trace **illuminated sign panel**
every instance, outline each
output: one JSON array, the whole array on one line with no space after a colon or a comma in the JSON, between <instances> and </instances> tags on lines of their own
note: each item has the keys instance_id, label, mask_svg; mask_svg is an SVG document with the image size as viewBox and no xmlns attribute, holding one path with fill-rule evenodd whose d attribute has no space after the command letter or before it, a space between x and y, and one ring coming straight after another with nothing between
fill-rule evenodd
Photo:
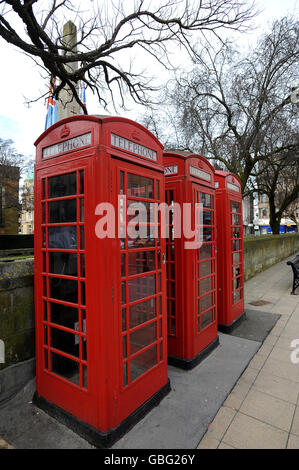
<instances>
[{"instance_id":1,"label":"illuminated sign panel","mask_svg":"<svg viewBox=\"0 0 299 470\"><path fill-rule=\"evenodd\" d=\"M190 167L190 175L203 179L207 181L211 181L211 175L208 173L195 167L191 166Z\"/></svg>"},{"instance_id":2,"label":"illuminated sign panel","mask_svg":"<svg viewBox=\"0 0 299 470\"><path fill-rule=\"evenodd\" d=\"M91 145L91 133L88 133L81 135L47 147L43 148L42 155L43 158L47 158L55 156L65 152L75 150L82 147L86 146Z\"/></svg>"},{"instance_id":3,"label":"illuminated sign panel","mask_svg":"<svg viewBox=\"0 0 299 470\"><path fill-rule=\"evenodd\" d=\"M233 191L240 192L240 188L238 186L233 184L229 182L227 182L227 188Z\"/></svg>"},{"instance_id":4,"label":"illuminated sign panel","mask_svg":"<svg viewBox=\"0 0 299 470\"><path fill-rule=\"evenodd\" d=\"M137 143L127 139L119 136L115 134L111 133L111 145L112 145L121 149L124 150L134 153L142 157L148 158L148 159L156 161L157 159L157 153L153 150L146 147Z\"/></svg>"},{"instance_id":5,"label":"illuminated sign panel","mask_svg":"<svg viewBox=\"0 0 299 470\"><path fill-rule=\"evenodd\" d=\"M166 166L164 169L164 175L167 176L175 174L179 173L178 172L178 166L176 165L172 165L170 166Z\"/></svg>"}]
</instances>

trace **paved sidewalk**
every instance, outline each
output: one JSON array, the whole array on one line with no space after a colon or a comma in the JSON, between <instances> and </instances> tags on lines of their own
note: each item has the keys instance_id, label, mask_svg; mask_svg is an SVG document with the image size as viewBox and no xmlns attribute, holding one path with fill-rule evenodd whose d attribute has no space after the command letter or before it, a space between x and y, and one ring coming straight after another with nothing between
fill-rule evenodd
<instances>
[{"instance_id":1,"label":"paved sidewalk","mask_svg":"<svg viewBox=\"0 0 299 470\"><path fill-rule=\"evenodd\" d=\"M299 288L296 295L290 295L292 280L292 271L284 260L245 283L245 291L246 307L257 310L280 314L281 317L245 370L228 397L222 405L198 447L200 449L229 449L233 448L242 449L285 449L299 449L299 364L291 363L291 353L295 349L290 347L293 339L299 339ZM250 302L265 301L263 306L253 306Z\"/></svg>"},{"instance_id":2,"label":"paved sidewalk","mask_svg":"<svg viewBox=\"0 0 299 470\"><path fill-rule=\"evenodd\" d=\"M220 335L220 346L193 371L181 371L170 366L169 374L172 385L172 391L167 397L125 436L112 447L116 449L161 448L201 449L210 448L252 448L299 448L299 365L291 362L291 341L299 337L299 287L297 296L290 295L292 280L292 272L285 260L256 276L245 284L246 308L250 311L259 311L272 320L276 313L281 316L261 346L262 339L251 340L240 336ZM33 380L13 399L0 409L0 449L14 448L53 448L83 449L94 447L86 441L36 407L31 402L35 386ZM262 327L261 321L259 330L270 331ZM258 301L264 301L264 305L258 306Z\"/></svg>"}]
</instances>

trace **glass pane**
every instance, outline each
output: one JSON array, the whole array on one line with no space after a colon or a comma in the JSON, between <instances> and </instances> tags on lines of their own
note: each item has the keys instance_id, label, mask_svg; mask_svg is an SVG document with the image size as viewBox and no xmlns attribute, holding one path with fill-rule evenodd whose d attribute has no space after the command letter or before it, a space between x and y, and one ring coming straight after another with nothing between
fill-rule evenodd
<instances>
[{"instance_id":1,"label":"glass pane","mask_svg":"<svg viewBox=\"0 0 299 470\"><path fill-rule=\"evenodd\" d=\"M212 261L205 261L200 263L200 277L208 276L208 275L212 274L213 270L212 269Z\"/></svg>"},{"instance_id":2,"label":"glass pane","mask_svg":"<svg viewBox=\"0 0 299 470\"><path fill-rule=\"evenodd\" d=\"M45 301L43 301L44 318L45 321L49 320L48 319L48 311L47 302Z\"/></svg>"},{"instance_id":3,"label":"glass pane","mask_svg":"<svg viewBox=\"0 0 299 470\"><path fill-rule=\"evenodd\" d=\"M213 234L212 228L203 227L202 231L203 233L203 241L206 242L211 241L212 239L212 232Z\"/></svg>"},{"instance_id":4,"label":"glass pane","mask_svg":"<svg viewBox=\"0 0 299 470\"><path fill-rule=\"evenodd\" d=\"M124 173L122 170L120 173L120 194L123 195L124 193Z\"/></svg>"},{"instance_id":5,"label":"glass pane","mask_svg":"<svg viewBox=\"0 0 299 470\"><path fill-rule=\"evenodd\" d=\"M70 359L60 355L52 352L51 355L51 371L60 376L77 385L81 385L80 384L79 364L76 362Z\"/></svg>"},{"instance_id":6,"label":"glass pane","mask_svg":"<svg viewBox=\"0 0 299 470\"><path fill-rule=\"evenodd\" d=\"M240 261L240 254L239 252L237 253L233 253L233 264L236 264L240 263L241 259Z\"/></svg>"},{"instance_id":7,"label":"glass pane","mask_svg":"<svg viewBox=\"0 0 299 470\"><path fill-rule=\"evenodd\" d=\"M157 347L156 345L136 356L135 358L131 359L131 381L133 381L157 364Z\"/></svg>"},{"instance_id":8,"label":"glass pane","mask_svg":"<svg viewBox=\"0 0 299 470\"><path fill-rule=\"evenodd\" d=\"M155 180L138 175L127 173L127 195L130 196L147 198L154 199L154 181Z\"/></svg>"},{"instance_id":9,"label":"glass pane","mask_svg":"<svg viewBox=\"0 0 299 470\"><path fill-rule=\"evenodd\" d=\"M200 248L200 259L202 260L213 257L212 256L212 245L210 244L203 244Z\"/></svg>"},{"instance_id":10,"label":"glass pane","mask_svg":"<svg viewBox=\"0 0 299 470\"><path fill-rule=\"evenodd\" d=\"M236 290L240 288L241 286L241 279L239 276L238 278L233 280L233 289Z\"/></svg>"},{"instance_id":11,"label":"glass pane","mask_svg":"<svg viewBox=\"0 0 299 470\"><path fill-rule=\"evenodd\" d=\"M209 308L213 305L213 295L211 294L205 296L200 299L200 310L201 312L208 309Z\"/></svg>"},{"instance_id":12,"label":"glass pane","mask_svg":"<svg viewBox=\"0 0 299 470\"><path fill-rule=\"evenodd\" d=\"M122 340L123 348L123 357L124 359L127 358L127 336L123 336Z\"/></svg>"},{"instance_id":13,"label":"glass pane","mask_svg":"<svg viewBox=\"0 0 299 470\"><path fill-rule=\"evenodd\" d=\"M84 365L82 365L82 376L83 374L82 380L82 384L83 388L86 388L87 390L87 367Z\"/></svg>"},{"instance_id":14,"label":"glass pane","mask_svg":"<svg viewBox=\"0 0 299 470\"><path fill-rule=\"evenodd\" d=\"M154 203L131 200L127 200L127 224L132 220L131 225L133 229L137 230L136 225L141 222L146 223L152 223L156 222L157 209Z\"/></svg>"},{"instance_id":15,"label":"glass pane","mask_svg":"<svg viewBox=\"0 0 299 470\"><path fill-rule=\"evenodd\" d=\"M148 234L144 239L139 236L136 237L138 238L131 238L129 234L128 235L128 249L147 248L154 247L155 245L155 240L154 235L150 237ZM149 232L149 226L146 231Z\"/></svg>"},{"instance_id":16,"label":"glass pane","mask_svg":"<svg viewBox=\"0 0 299 470\"><path fill-rule=\"evenodd\" d=\"M68 199L64 200L49 202L48 207L48 223L57 223L76 222L77 216L76 206L77 207L76 199Z\"/></svg>"},{"instance_id":17,"label":"glass pane","mask_svg":"<svg viewBox=\"0 0 299 470\"><path fill-rule=\"evenodd\" d=\"M47 369L48 369L48 349L45 349L44 352L44 368Z\"/></svg>"},{"instance_id":18,"label":"glass pane","mask_svg":"<svg viewBox=\"0 0 299 470\"><path fill-rule=\"evenodd\" d=\"M159 181L156 181L156 199L159 200L160 198L160 192L159 185Z\"/></svg>"},{"instance_id":19,"label":"glass pane","mask_svg":"<svg viewBox=\"0 0 299 470\"><path fill-rule=\"evenodd\" d=\"M50 304L50 313L51 311L50 321L65 327L76 330L76 325L78 321L78 309L76 308L52 302Z\"/></svg>"},{"instance_id":20,"label":"glass pane","mask_svg":"<svg viewBox=\"0 0 299 470\"><path fill-rule=\"evenodd\" d=\"M232 237L235 238L240 238L240 228L237 227L233 229L232 233Z\"/></svg>"},{"instance_id":21,"label":"glass pane","mask_svg":"<svg viewBox=\"0 0 299 470\"><path fill-rule=\"evenodd\" d=\"M153 298L146 301L142 302L130 307L129 310L129 318L130 328L133 328L152 319L156 316L156 311L155 306L156 300L157 299Z\"/></svg>"},{"instance_id":22,"label":"glass pane","mask_svg":"<svg viewBox=\"0 0 299 470\"><path fill-rule=\"evenodd\" d=\"M122 304L125 304L126 302L126 284L127 283L123 282L121 284L121 292L122 300Z\"/></svg>"},{"instance_id":23,"label":"glass pane","mask_svg":"<svg viewBox=\"0 0 299 470\"><path fill-rule=\"evenodd\" d=\"M123 385L126 386L127 386L128 382L127 375L127 363L124 363L123 366Z\"/></svg>"},{"instance_id":24,"label":"glass pane","mask_svg":"<svg viewBox=\"0 0 299 470\"><path fill-rule=\"evenodd\" d=\"M160 318L159 321L159 336L161 339L163 335L162 332L163 334L162 329L162 318Z\"/></svg>"},{"instance_id":25,"label":"glass pane","mask_svg":"<svg viewBox=\"0 0 299 470\"><path fill-rule=\"evenodd\" d=\"M125 308L123 309L122 310L122 331L125 331L127 329L126 326L126 308Z\"/></svg>"},{"instance_id":26,"label":"glass pane","mask_svg":"<svg viewBox=\"0 0 299 470\"><path fill-rule=\"evenodd\" d=\"M151 275L149 276L145 276L141 278L133 279L128 281L129 287L129 302L133 302L140 299L154 295L156 293L155 282L155 275Z\"/></svg>"},{"instance_id":27,"label":"glass pane","mask_svg":"<svg viewBox=\"0 0 299 470\"><path fill-rule=\"evenodd\" d=\"M213 310L211 310L201 315L200 319L201 323L201 329L203 329L213 322Z\"/></svg>"},{"instance_id":28,"label":"glass pane","mask_svg":"<svg viewBox=\"0 0 299 470\"><path fill-rule=\"evenodd\" d=\"M174 298L175 296L175 282L169 282L168 285L168 297Z\"/></svg>"},{"instance_id":29,"label":"glass pane","mask_svg":"<svg viewBox=\"0 0 299 470\"><path fill-rule=\"evenodd\" d=\"M45 224L46 222L46 206L44 202L42 205L42 224Z\"/></svg>"},{"instance_id":30,"label":"glass pane","mask_svg":"<svg viewBox=\"0 0 299 470\"><path fill-rule=\"evenodd\" d=\"M80 285L81 283L81 303L82 305L86 305L86 295L85 282L81 282Z\"/></svg>"},{"instance_id":31,"label":"glass pane","mask_svg":"<svg viewBox=\"0 0 299 470\"><path fill-rule=\"evenodd\" d=\"M81 198L79 202L80 206L80 222L84 222L84 198Z\"/></svg>"},{"instance_id":32,"label":"glass pane","mask_svg":"<svg viewBox=\"0 0 299 470\"><path fill-rule=\"evenodd\" d=\"M241 271L241 267L240 265L238 266L234 266L233 269L233 277L236 277L240 275Z\"/></svg>"},{"instance_id":33,"label":"glass pane","mask_svg":"<svg viewBox=\"0 0 299 470\"><path fill-rule=\"evenodd\" d=\"M143 252L131 253L128 254L128 275L140 274L146 272L155 270L155 251L141 251Z\"/></svg>"},{"instance_id":34,"label":"glass pane","mask_svg":"<svg viewBox=\"0 0 299 470\"><path fill-rule=\"evenodd\" d=\"M84 194L84 172L82 169L80 172L80 194Z\"/></svg>"},{"instance_id":35,"label":"glass pane","mask_svg":"<svg viewBox=\"0 0 299 470\"><path fill-rule=\"evenodd\" d=\"M76 226L67 226L65 227L49 227L48 230L49 244L49 248L64 249L77 249L77 231Z\"/></svg>"},{"instance_id":36,"label":"glass pane","mask_svg":"<svg viewBox=\"0 0 299 470\"><path fill-rule=\"evenodd\" d=\"M150 324L145 326L130 334L130 353L131 355L142 349L152 343L155 342L157 336L156 327L156 322L154 322Z\"/></svg>"},{"instance_id":37,"label":"glass pane","mask_svg":"<svg viewBox=\"0 0 299 470\"><path fill-rule=\"evenodd\" d=\"M123 278L126 274L126 266L125 264L126 260L126 256L125 254L121 254L121 275Z\"/></svg>"},{"instance_id":38,"label":"glass pane","mask_svg":"<svg viewBox=\"0 0 299 470\"><path fill-rule=\"evenodd\" d=\"M233 299L234 303L238 302L241 298L241 289L239 290L235 292L234 291Z\"/></svg>"},{"instance_id":39,"label":"glass pane","mask_svg":"<svg viewBox=\"0 0 299 470\"><path fill-rule=\"evenodd\" d=\"M84 226L80 226L80 249L83 250L85 249L85 245L84 230Z\"/></svg>"},{"instance_id":40,"label":"glass pane","mask_svg":"<svg viewBox=\"0 0 299 470\"><path fill-rule=\"evenodd\" d=\"M209 194L203 193L199 193L199 198L198 202L204 205L203 206L203 207L208 208L212 208L211 205L211 196Z\"/></svg>"},{"instance_id":41,"label":"glass pane","mask_svg":"<svg viewBox=\"0 0 299 470\"><path fill-rule=\"evenodd\" d=\"M169 279L170 279L174 280L175 278L175 263L169 263Z\"/></svg>"},{"instance_id":42,"label":"glass pane","mask_svg":"<svg viewBox=\"0 0 299 470\"><path fill-rule=\"evenodd\" d=\"M235 202L232 202L232 212L237 213L241 212L240 211L239 207L239 203Z\"/></svg>"},{"instance_id":43,"label":"glass pane","mask_svg":"<svg viewBox=\"0 0 299 470\"><path fill-rule=\"evenodd\" d=\"M240 220L239 215L233 214L232 217L232 224L234 225L238 225L240 224Z\"/></svg>"},{"instance_id":44,"label":"glass pane","mask_svg":"<svg viewBox=\"0 0 299 470\"><path fill-rule=\"evenodd\" d=\"M55 328L50 328L51 338L51 347L79 358L79 343L78 336L74 334Z\"/></svg>"},{"instance_id":45,"label":"glass pane","mask_svg":"<svg viewBox=\"0 0 299 470\"><path fill-rule=\"evenodd\" d=\"M43 294L46 298L47 294L47 278L45 277L43 277Z\"/></svg>"},{"instance_id":46,"label":"glass pane","mask_svg":"<svg viewBox=\"0 0 299 470\"><path fill-rule=\"evenodd\" d=\"M80 257L81 274L81 277L85 277L85 255L83 254L81 254Z\"/></svg>"},{"instance_id":47,"label":"glass pane","mask_svg":"<svg viewBox=\"0 0 299 470\"><path fill-rule=\"evenodd\" d=\"M76 178L76 172L52 177L49 178L49 193L48 198L65 197L63 196L75 195L77 191Z\"/></svg>"},{"instance_id":48,"label":"glass pane","mask_svg":"<svg viewBox=\"0 0 299 470\"><path fill-rule=\"evenodd\" d=\"M73 253L53 252L49 252L49 272L57 274L68 275L73 276L77 276L77 255Z\"/></svg>"},{"instance_id":49,"label":"glass pane","mask_svg":"<svg viewBox=\"0 0 299 470\"><path fill-rule=\"evenodd\" d=\"M211 225L213 223L212 212L208 211L203 211L203 225Z\"/></svg>"},{"instance_id":50,"label":"glass pane","mask_svg":"<svg viewBox=\"0 0 299 470\"><path fill-rule=\"evenodd\" d=\"M200 281L200 295L204 295L203 294L208 292L212 290L212 277L210 277L205 279L204 279Z\"/></svg>"},{"instance_id":51,"label":"glass pane","mask_svg":"<svg viewBox=\"0 0 299 470\"><path fill-rule=\"evenodd\" d=\"M240 240L233 240L233 251L239 251L240 249Z\"/></svg>"},{"instance_id":52,"label":"glass pane","mask_svg":"<svg viewBox=\"0 0 299 470\"><path fill-rule=\"evenodd\" d=\"M78 285L77 281L67 279L57 278L49 278L50 290L50 296L51 298L74 303L78 303Z\"/></svg>"}]
</instances>

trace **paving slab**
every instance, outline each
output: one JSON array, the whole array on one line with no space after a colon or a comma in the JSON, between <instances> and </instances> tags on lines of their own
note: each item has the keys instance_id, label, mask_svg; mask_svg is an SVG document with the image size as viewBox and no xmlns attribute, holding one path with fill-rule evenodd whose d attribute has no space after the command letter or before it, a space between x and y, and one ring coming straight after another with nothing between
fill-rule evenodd
<instances>
[{"instance_id":1,"label":"paving slab","mask_svg":"<svg viewBox=\"0 0 299 470\"><path fill-rule=\"evenodd\" d=\"M220 333L220 345L199 365L191 371L185 371L169 366L169 374L172 390L148 415L112 447L116 449L196 449L198 445L218 411L251 359L260 347L261 343ZM0 436L16 448L29 449L89 449L94 448L88 442L38 408L31 402L35 387L35 382L31 381L19 394L7 404L0 408Z\"/></svg>"},{"instance_id":2,"label":"paving slab","mask_svg":"<svg viewBox=\"0 0 299 470\"><path fill-rule=\"evenodd\" d=\"M216 350L198 366L190 371L183 371L169 366L169 377L171 382L172 390L169 395L125 436L112 447L118 449L195 449L198 445L218 411L250 360L260 347L261 343L220 333L220 344ZM208 445L215 445L215 441L209 441Z\"/></svg>"}]
</instances>

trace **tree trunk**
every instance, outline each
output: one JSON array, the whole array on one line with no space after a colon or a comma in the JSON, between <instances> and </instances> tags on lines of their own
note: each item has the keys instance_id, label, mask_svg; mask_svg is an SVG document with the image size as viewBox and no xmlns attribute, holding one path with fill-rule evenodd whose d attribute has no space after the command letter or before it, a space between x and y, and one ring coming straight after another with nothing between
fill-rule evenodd
<instances>
[{"instance_id":1,"label":"tree trunk","mask_svg":"<svg viewBox=\"0 0 299 470\"><path fill-rule=\"evenodd\" d=\"M273 235L279 235L280 233L280 225L281 217L279 216L275 216L271 218L270 219L269 223L272 230Z\"/></svg>"}]
</instances>

